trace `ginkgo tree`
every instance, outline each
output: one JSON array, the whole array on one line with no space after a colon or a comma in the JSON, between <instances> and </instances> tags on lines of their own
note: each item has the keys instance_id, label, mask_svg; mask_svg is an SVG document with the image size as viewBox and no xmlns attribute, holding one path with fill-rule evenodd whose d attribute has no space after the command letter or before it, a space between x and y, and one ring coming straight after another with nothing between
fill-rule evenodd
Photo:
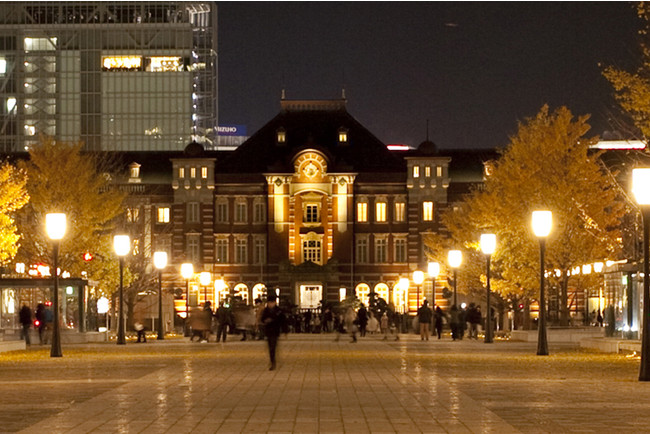
<instances>
[{"instance_id":1,"label":"ginkgo tree","mask_svg":"<svg viewBox=\"0 0 650 434\"><path fill-rule=\"evenodd\" d=\"M20 236L17 230L15 219L15 213L23 207L28 202L29 198L26 187L27 177L25 171L20 169L8 162L2 162L0 168L0 264L5 264L11 260L16 254L18 249Z\"/></svg>"},{"instance_id":2,"label":"ginkgo tree","mask_svg":"<svg viewBox=\"0 0 650 434\"><path fill-rule=\"evenodd\" d=\"M480 233L491 232L497 234L498 246L493 256L493 289L505 298L537 298L539 283L539 245L531 230L531 215L533 210L546 209L553 211L554 226L547 243L546 267L548 271L560 270L560 279L555 283L561 287L560 321L567 325L569 318L568 299L569 273L574 267L615 257L620 247L620 234L618 229L624 208L613 180L602 168L598 153L589 148L598 139L584 137L589 129L588 116L573 117L569 109L562 107L552 112L544 105L537 115L520 124L518 130L496 161L490 162L490 170L483 187L474 191L457 207L444 214L442 220L449 231L454 244L464 248L474 264L480 261L478 254ZM479 267L474 265L476 274ZM435 251L437 246L429 246Z\"/></svg>"}]
</instances>

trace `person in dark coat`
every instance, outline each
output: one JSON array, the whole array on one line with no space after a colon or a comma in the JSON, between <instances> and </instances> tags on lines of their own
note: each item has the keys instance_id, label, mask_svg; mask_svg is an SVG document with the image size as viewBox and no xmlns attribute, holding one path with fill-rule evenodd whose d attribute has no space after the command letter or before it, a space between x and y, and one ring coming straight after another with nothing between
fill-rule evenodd
<instances>
[{"instance_id":1,"label":"person in dark coat","mask_svg":"<svg viewBox=\"0 0 650 434\"><path fill-rule=\"evenodd\" d=\"M39 341L40 345L44 345L44 339L46 328L46 309L44 303L38 303L35 315L38 324Z\"/></svg>"},{"instance_id":2,"label":"person in dark coat","mask_svg":"<svg viewBox=\"0 0 650 434\"><path fill-rule=\"evenodd\" d=\"M32 312L30 308L24 303L19 312L19 320L22 326L21 335L21 339L24 338L27 345L31 345L30 338L30 328L32 324Z\"/></svg>"},{"instance_id":3,"label":"person in dark coat","mask_svg":"<svg viewBox=\"0 0 650 434\"><path fill-rule=\"evenodd\" d=\"M368 322L368 314L367 310L363 304L361 304L359 309L357 312L357 318L360 335L360 337L365 337L366 333L366 330Z\"/></svg>"},{"instance_id":4,"label":"person in dark coat","mask_svg":"<svg viewBox=\"0 0 650 434\"><path fill-rule=\"evenodd\" d=\"M217 329L217 333L216 342L218 342L222 339L225 344L226 339L228 328L232 322L232 315L229 306L227 306L225 302L222 302L220 306L216 312L216 317L218 324Z\"/></svg>"},{"instance_id":5,"label":"person in dark coat","mask_svg":"<svg viewBox=\"0 0 650 434\"><path fill-rule=\"evenodd\" d=\"M264 327L264 331L267 339L270 361L270 366L269 370L276 370L276 354L277 344L279 337L284 325L284 314L277 304L275 295L271 294L268 297L266 306L262 313L261 321Z\"/></svg>"},{"instance_id":6,"label":"person in dark coat","mask_svg":"<svg viewBox=\"0 0 650 434\"><path fill-rule=\"evenodd\" d=\"M461 320L458 307L455 304L451 306L449 314L449 319L452 337L453 340L460 339L460 329L461 327L460 322Z\"/></svg>"},{"instance_id":7,"label":"person in dark coat","mask_svg":"<svg viewBox=\"0 0 650 434\"><path fill-rule=\"evenodd\" d=\"M429 331L430 325L432 318L432 312L428 305L428 301L424 300L423 304L418 310L417 314L420 330L421 340L429 340Z\"/></svg>"},{"instance_id":8,"label":"person in dark coat","mask_svg":"<svg viewBox=\"0 0 650 434\"><path fill-rule=\"evenodd\" d=\"M443 327L443 323L445 315L440 306L436 306L435 311L435 320L434 318L435 323L434 324L438 339L441 339L441 336Z\"/></svg>"}]
</instances>

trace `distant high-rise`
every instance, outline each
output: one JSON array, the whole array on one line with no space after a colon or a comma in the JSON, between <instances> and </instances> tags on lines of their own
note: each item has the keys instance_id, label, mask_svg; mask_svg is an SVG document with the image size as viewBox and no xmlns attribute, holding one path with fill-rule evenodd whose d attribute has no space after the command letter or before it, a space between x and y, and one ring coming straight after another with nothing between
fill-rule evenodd
<instances>
[{"instance_id":1,"label":"distant high-rise","mask_svg":"<svg viewBox=\"0 0 650 434\"><path fill-rule=\"evenodd\" d=\"M43 134L67 141L83 141L89 150L149 151L164 150L181 150L193 139L209 149L217 146L217 12L215 2L0 2L0 152L17 152L26 150Z\"/></svg>"}]
</instances>

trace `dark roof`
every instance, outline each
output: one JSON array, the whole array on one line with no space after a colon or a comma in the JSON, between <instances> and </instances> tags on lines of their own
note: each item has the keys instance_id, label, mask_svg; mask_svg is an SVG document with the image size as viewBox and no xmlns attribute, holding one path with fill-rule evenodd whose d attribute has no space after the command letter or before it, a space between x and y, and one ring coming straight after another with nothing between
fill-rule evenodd
<instances>
[{"instance_id":1,"label":"dark roof","mask_svg":"<svg viewBox=\"0 0 650 434\"><path fill-rule=\"evenodd\" d=\"M237 173L293 172L293 160L298 153L305 149L314 149L322 152L328 160L328 172L402 172L405 167L403 160L390 152L385 145L348 113L342 101L283 101L281 112L259 130L226 158L218 163L218 172ZM277 133L280 129L286 132L286 144L277 144ZM341 129L347 131L348 143L339 145L338 139Z\"/></svg>"}]
</instances>

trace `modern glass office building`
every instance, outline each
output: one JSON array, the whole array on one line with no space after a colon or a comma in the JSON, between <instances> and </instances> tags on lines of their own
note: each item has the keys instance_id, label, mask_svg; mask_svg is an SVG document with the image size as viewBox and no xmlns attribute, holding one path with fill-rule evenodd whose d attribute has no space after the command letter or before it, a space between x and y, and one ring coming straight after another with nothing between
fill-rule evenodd
<instances>
[{"instance_id":1,"label":"modern glass office building","mask_svg":"<svg viewBox=\"0 0 650 434\"><path fill-rule=\"evenodd\" d=\"M89 150L131 151L182 150L189 141L196 140L208 150L217 146L217 6L210 2L0 2L0 152L19 152L29 148L43 134L67 141L83 141Z\"/></svg>"}]
</instances>

